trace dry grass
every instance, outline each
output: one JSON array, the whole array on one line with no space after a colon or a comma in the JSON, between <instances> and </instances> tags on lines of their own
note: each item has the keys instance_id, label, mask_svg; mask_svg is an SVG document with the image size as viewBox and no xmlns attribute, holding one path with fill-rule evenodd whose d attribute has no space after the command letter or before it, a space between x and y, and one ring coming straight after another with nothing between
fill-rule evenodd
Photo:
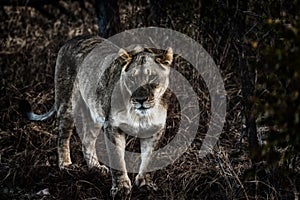
<instances>
[{"instance_id":1,"label":"dry grass","mask_svg":"<svg viewBox=\"0 0 300 200\"><path fill-rule=\"evenodd\" d=\"M0 60L1 71L0 98L0 143L1 147L0 168L0 199L109 199L109 192L111 184L111 176L103 176L96 171L87 169L82 154L80 141L77 135L72 136L72 158L75 164L74 168L67 172L58 170L56 149L57 131L55 119L40 123L29 122L23 119L18 110L18 102L22 99L27 99L31 102L35 111L41 113L50 108L53 102L54 89L53 80L55 61L59 47L68 39L80 34L97 34L97 30L95 14L91 4L86 4L87 10L81 9L77 2L63 5L68 9L73 11L75 18L71 18L67 15L59 12L55 7L45 5L45 9L54 15L56 19L48 19L33 8L27 7L6 7L0 8L0 25L1 29ZM297 199L300 181L299 169L290 169L284 165L280 168L267 167L263 162L253 165L247 153L247 146L242 139L241 148L237 148L240 138L240 123L241 100L240 81L229 56L224 56L220 61L228 99L226 124L218 144L212 153L203 158L199 158L198 154L201 143L202 133L207 129L206 124L209 112L205 111L201 113L201 125L197 137L189 150L172 165L153 173L154 180L159 187L158 191L154 193L145 193L135 188L131 195L132 199L272 199ZM198 92L202 108L206 108L210 105L203 83L200 78ZM168 121L169 129L163 142L168 143L171 137L172 130L176 129L173 122L177 120L175 115L170 114ZM50 194L46 195L37 194L38 192L47 188ZM214 45L207 50L214 56ZM124 20L131 19L129 14ZM130 174L132 181L135 174ZM175 111L177 107L172 107Z\"/></svg>"}]
</instances>

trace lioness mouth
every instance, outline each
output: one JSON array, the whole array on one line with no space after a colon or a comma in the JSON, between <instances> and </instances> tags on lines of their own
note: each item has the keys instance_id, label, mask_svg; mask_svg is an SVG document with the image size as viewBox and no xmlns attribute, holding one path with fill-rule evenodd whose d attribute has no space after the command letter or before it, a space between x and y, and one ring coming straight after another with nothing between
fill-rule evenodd
<instances>
[{"instance_id":1,"label":"lioness mouth","mask_svg":"<svg viewBox=\"0 0 300 200\"><path fill-rule=\"evenodd\" d=\"M143 96L135 96L133 95L131 99L131 102L136 110L143 111L147 110L153 107L154 106L154 102L152 98L147 95Z\"/></svg>"},{"instance_id":2,"label":"lioness mouth","mask_svg":"<svg viewBox=\"0 0 300 200\"><path fill-rule=\"evenodd\" d=\"M146 110L151 108L152 107L145 108L147 107L141 106L140 107L136 109L141 110Z\"/></svg>"},{"instance_id":3,"label":"lioness mouth","mask_svg":"<svg viewBox=\"0 0 300 200\"><path fill-rule=\"evenodd\" d=\"M148 112L152 107L150 107L140 106L139 108L135 108L135 112L139 114L146 115Z\"/></svg>"},{"instance_id":4,"label":"lioness mouth","mask_svg":"<svg viewBox=\"0 0 300 200\"><path fill-rule=\"evenodd\" d=\"M137 104L139 105L134 105L135 109L138 110L147 110L153 107L153 106L148 105L150 106L146 106L142 104Z\"/></svg>"}]
</instances>

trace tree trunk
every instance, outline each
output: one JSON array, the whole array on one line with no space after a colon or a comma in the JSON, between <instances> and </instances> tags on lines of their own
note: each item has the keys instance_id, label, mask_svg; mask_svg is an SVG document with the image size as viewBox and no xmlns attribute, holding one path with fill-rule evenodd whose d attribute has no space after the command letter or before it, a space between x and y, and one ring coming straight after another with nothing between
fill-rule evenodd
<instances>
[{"instance_id":1,"label":"tree trunk","mask_svg":"<svg viewBox=\"0 0 300 200\"><path fill-rule=\"evenodd\" d=\"M118 3L117 0L98 0L96 1L95 2L96 12L98 20L99 31L99 35L102 37L107 38L118 33L122 31L120 20Z\"/></svg>"}]
</instances>

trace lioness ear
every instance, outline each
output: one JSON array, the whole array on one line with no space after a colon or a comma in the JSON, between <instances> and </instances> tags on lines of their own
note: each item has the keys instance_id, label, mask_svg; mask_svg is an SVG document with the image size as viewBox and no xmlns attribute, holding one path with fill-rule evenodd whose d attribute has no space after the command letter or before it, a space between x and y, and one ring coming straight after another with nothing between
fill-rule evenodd
<instances>
[{"instance_id":1,"label":"lioness ear","mask_svg":"<svg viewBox=\"0 0 300 200\"><path fill-rule=\"evenodd\" d=\"M123 71L126 71L129 63L130 63L130 62L132 58L130 54L125 50L122 48L121 48L118 53L118 55L121 59L122 60L121 62L122 64L120 65L124 66L122 68Z\"/></svg>"},{"instance_id":2,"label":"lioness ear","mask_svg":"<svg viewBox=\"0 0 300 200\"><path fill-rule=\"evenodd\" d=\"M127 51L122 48L121 48L118 53L118 56L124 60L127 61L127 62L131 60L131 56Z\"/></svg>"},{"instance_id":3,"label":"lioness ear","mask_svg":"<svg viewBox=\"0 0 300 200\"><path fill-rule=\"evenodd\" d=\"M166 65L170 65L172 63L173 59L173 51L171 47L169 47L163 54L161 57L157 58L157 61L162 64Z\"/></svg>"}]
</instances>

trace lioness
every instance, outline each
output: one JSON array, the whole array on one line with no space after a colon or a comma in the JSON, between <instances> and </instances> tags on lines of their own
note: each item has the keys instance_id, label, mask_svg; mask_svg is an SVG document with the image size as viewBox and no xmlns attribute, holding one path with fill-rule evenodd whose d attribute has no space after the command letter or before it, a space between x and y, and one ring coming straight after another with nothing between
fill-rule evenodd
<instances>
[{"instance_id":1,"label":"lioness","mask_svg":"<svg viewBox=\"0 0 300 200\"><path fill-rule=\"evenodd\" d=\"M123 49L120 50L111 63L98 59L105 50L101 46L103 39L97 36L76 37L67 43L59 50L55 72L55 102L53 108L45 114L39 115L32 113L29 103L23 103L23 112L28 119L35 121L45 120L57 112L59 133L58 142L58 151L59 167L64 168L71 164L69 142L74 126L81 123L82 127L78 131L82 133L83 154L89 167L105 168L98 161L95 146L96 139L102 128L106 137L117 147L113 150L108 149L111 164L122 170L111 169L112 181L111 196L127 196L131 189L131 182L128 176L124 159L125 145L125 135L130 133L140 137L141 151L141 162L138 174L135 179L135 184L140 187L145 185L152 187L153 183L147 171L147 166L150 160L153 150L164 131L168 104L165 97L169 82L170 65L173 59L173 52L171 48L155 53L150 49L138 47L129 52Z\"/></svg>"}]
</instances>

